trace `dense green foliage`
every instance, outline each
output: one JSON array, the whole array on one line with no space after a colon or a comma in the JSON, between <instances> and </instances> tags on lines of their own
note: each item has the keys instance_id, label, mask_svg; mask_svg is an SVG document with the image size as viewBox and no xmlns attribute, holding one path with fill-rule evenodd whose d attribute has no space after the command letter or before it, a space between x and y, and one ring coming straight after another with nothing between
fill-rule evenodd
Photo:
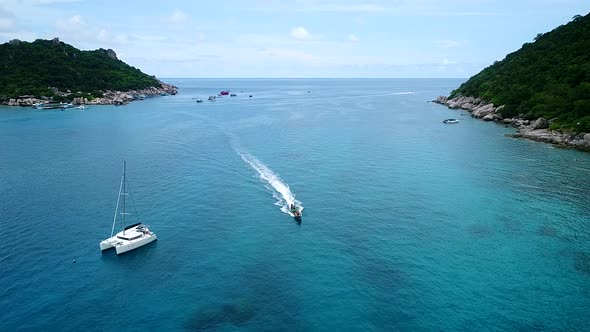
<instances>
[{"instance_id":1,"label":"dense green foliage","mask_svg":"<svg viewBox=\"0 0 590 332\"><path fill-rule=\"evenodd\" d=\"M56 40L37 40L31 43L27 42L13 42L0 44L0 101L23 95L48 96L54 96L53 91L48 87L54 87L63 92L69 90L73 93L71 97L83 95L101 96L101 90L117 90L122 91L145 88L153 86L159 87L160 83L155 77L144 74L139 69L132 67L117 59L109 56L107 50L81 51L72 46Z\"/></svg>"},{"instance_id":2,"label":"dense green foliage","mask_svg":"<svg viewBox=\"0 0 590 332\"><path fill-rule=\"evenodd\" d=\"M545 118L553 120L550 128L581 132L590 132L590 14L585 16L575 16L572 21L545 34L538 34L533 43L525 43L521 49L506 56L502 61L496 62L468 80L451 93L452 98L460 95L478 97L497 105L506 105L501 112L504 117L522 116L528 119Z\"/></svg>"}]
</instances>

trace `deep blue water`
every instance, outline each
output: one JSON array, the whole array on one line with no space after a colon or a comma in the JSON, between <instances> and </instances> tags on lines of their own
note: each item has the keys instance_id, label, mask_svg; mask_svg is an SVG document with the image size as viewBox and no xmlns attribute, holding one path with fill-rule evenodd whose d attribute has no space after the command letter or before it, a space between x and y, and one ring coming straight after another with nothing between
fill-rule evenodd
<instances>
[{"instance_id":1,"label":"deep blue water","mask_svg":"<svg viewBox=\"0 0 590 332\"><path fill-rule=\"evenodd\" d=\"M461 330L588 330L590 303L590 154L504 136L512 129L461 116L461 112L426 102L457 87L462 80L397 79L363 80L212 80L175 79L181 94L135 102L123 107L95 106L83 111L37 111L30 109L0 108L0 330L68 330L72 331L187 330ZM127 254L101 253L97 244L110 233L123 159L127 159L130 187L140 218L158 234L158 242ZM280 210L291 193L305 207L301 225ZM240 96L196 104L192 98L205 98L227 88ZM462 120L459 125L443 125L441 121L451 116Z\"/></svg>"}]
</instances>

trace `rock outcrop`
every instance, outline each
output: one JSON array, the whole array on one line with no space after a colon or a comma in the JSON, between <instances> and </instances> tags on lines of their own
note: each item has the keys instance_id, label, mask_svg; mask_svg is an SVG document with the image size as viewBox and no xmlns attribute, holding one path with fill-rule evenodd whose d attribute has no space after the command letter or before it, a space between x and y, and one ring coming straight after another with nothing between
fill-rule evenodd
<instances>
[{"instance_id":1,"label":"rock outcrop","mask_svg":"<svg viewBox=\"0 0 590 332\"><path fill-rule=\"evenodd\" d=\"M117 55L114 50L110 49L107 49L107 55L111 58L115 60L118 60Z\"/></svg>"},{"instance_id":2,"label":"rock outcrop","mask_svg":"<svg viewBox=\"0 0 590 332\"><path fill-rule=\"evenodd\" d=\"M90 100L87 98L77 97L72 99L71 102L76 105L87 104L103 105L122 104L138 99L142 99L143 97L156 96L164 94L176 95L178 91L176 86L162 82L160 82L161 86L159 87L151 87L143 89L126 91L110 91L112 90L103 91L103 97ZM47 102L48 98L42 99L35 98L32 96L22 96L21 98L15 99L9 99L7 103L8 106L32 106L38 103ZM61 97L67 98L70 93L63 92L55 88L51 88L53 93Z\"/></svg>"},{"instance_id":3,"label":"rock outcrop","mask_svg":"<svg viewBox=\"0 0 590 332\"><path fill-rule=\"evenodd\" d=\"M545 129L549 127L549 123L546 119L542 118L538 118L538 119L534 121L531 125L531 129L535 130L538 129Z\"/></svg>"},{"instance_id":4,"label":"rock outcrop","mask_svg":"<svg viewBox=\"0 0 590 332\"><path fill-rule=\"evenodd\" d=\"M533 140L555 144L559 146L576 148L581 150L590 151L590 133L582 133L576 134L547 129L550 127L550 121L543 118L539 118L533 121L520 118L503 118L499 111L505 106L502 105L497 107L478 98L472 97L459 97L450 99L444 96L440 96L432 102L444 105L452 109L460 109L468 111L472 117L481 119L485 121L492 121L515 127L517 130L513 137L525 138Z\"/></svg>"},{"instance_id":5,"label":"rock outcrop","mask_svg":"<svg viewBox=\"0 0 590 332\"><path fill-rule=\"evenodd\" d=\"M573 147L581 150L590 151L590 134L577 134L567 133L546 129L533 129L533 125L530 126L522 127L512 136L516 137L520 137L567 147Z\"/></svg>"}]
</instances>

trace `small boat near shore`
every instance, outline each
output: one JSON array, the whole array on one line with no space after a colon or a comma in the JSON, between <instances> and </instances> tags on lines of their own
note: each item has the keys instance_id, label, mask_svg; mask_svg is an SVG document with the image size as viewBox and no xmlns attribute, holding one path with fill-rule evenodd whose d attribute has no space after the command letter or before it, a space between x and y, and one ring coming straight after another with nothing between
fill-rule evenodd
<instances>
[{"instance_id":1,"label":"small boat near shore","mask_svg":"<svg viewBox=\"0 0 590 332\"><path fill-rule=\"evenodd\" d=\"M197 98L196 103L201 103L204 101L202 99L198 99Z\"/></svg>"},{"instance_id":2,"label":"small boat near shore","mask_svg":"<svg viewBox=\"0 0 590 332\"><path fill-rule=\"evenodd\" d=\"M65 110L66 109L72 108L75 106L71 103L62 103L64 102L56 103L47 103L39 102L41 103L37 103L33 104L33 108L36 109L40 110L59 109Z\"/></svg>"},{"instance_id":3,"label":"small boat near shore","mask_svg":"<svg viewBox=\"0 0 590 332\"><path fill-rule=\"evenodd\" d=\"M443 120L443 123L448 124L455 124L459 123L459 120L455 119L447 119Z\"/></svg>"},{"instance_id":4,"label":"small boat near shore","mask_svg":"<svg viewBox=\"0 0 590 332\"><path fill-rule=\"evenodd\" d=\"M113 248L115 248L118 255L138 248L154 241L157 240L156 234L149 230L149 226L145 225L140 222L125 226L127 212L126 211L126 198L129 194L126 190L127 185L126 172L126 163L124 160L124 169L119 191L111 233L111 237L100 242L100 247L101 251ZM113 236L119 210L119 204L122 200L121 220L122 224L122 230Z\"/></svg>"}]
</instances>

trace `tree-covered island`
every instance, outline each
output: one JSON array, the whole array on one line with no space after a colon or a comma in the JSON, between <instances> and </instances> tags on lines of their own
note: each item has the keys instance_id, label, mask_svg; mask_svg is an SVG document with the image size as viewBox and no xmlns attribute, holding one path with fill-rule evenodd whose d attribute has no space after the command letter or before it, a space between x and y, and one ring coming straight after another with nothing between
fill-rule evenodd
<instances>
[{"instance_id":1,"label":"tree-covered island","mask_svg":"<svg viewBox=\"0 0 590 332\"><path fill-rule=\"evenodd\" d=\"M51 40L38 39L33 42L14 40L0 45L0 103L16 106L28 106L40 101L50 100L83 103L110 104L145 96L163 94L177 94L177 87L161 82L153 76L148 75L118 59L114 50L101 49L90 51L80 50L55 38Z\"/></svg>"}]
</instances>

